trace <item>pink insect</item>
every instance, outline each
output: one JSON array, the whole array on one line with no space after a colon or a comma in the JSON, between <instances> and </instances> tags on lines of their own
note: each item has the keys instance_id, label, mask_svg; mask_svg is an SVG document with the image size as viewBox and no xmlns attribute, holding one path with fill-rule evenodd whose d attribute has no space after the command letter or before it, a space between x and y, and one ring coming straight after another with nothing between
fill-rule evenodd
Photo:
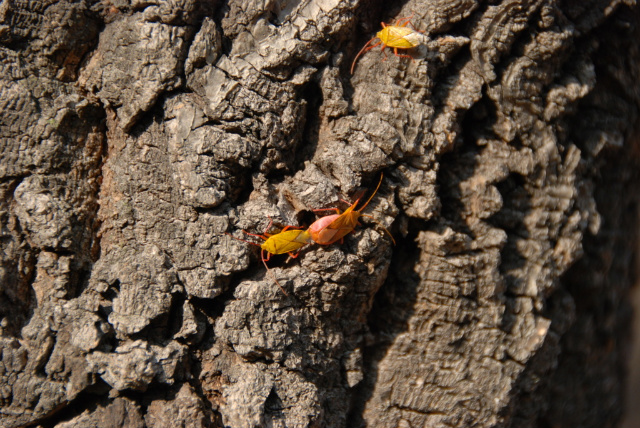
<instances>
[{"instance_id":1,"label":"pink insect","mask_svg":"<svg viewBox=\"0 0 640 428\"><path fill-rule=\"evenodd\" d=\"M391 238L395 245L395 240L389 231L371 216L366 214L361 213L371 200L378 190L382 182L383 177L381 173L380 180L374 192L363 206L358 210L355 209L361 198L359 198L348 208L341 214L338 208L313 210L318 211L336 210L336 214L325 216L317 220L309 227L308 231L313 241L321 245L329 245L335 242L343 240L344 236L353 231L357 225L361 225L358 220L361 215L370 218L375 222L380 225Z\"/></svg>"}]
</instances>

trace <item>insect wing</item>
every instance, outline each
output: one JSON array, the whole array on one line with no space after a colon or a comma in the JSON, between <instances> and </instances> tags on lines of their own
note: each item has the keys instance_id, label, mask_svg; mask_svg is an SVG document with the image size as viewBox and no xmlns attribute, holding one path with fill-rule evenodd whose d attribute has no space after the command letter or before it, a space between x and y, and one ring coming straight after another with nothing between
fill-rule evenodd
<instances>
[{"instance_id":1,"label":"insect wing","mask_svg":"<svg viewBox=\"0 0 640 428\"><path fill-rule=\"evenodd\" d=\"M329 245L341 239L349 233L353 231L357 223L358 217L361 215L356 211L352 211L353 206L352 206L340 215L336 214L323 217L312 224L309 229L313 241L321 245Z\"/></svg>"},{"instance_id":2,"label":"insect wing","mask_svg":"<svg viewBox=\"0 0 640 428\"><path fill-rule=\"evenodd\" d=\"M308 230L313 241L321 245L328 245L336 241L333 238L336 232L334 229L327 229L327 227L340 217L340 214L332 214L321 218L312 223Z\"/></svg>"},{"instance_id":3,"label":"insect wing","mask_svg":"<svg viewBox=\"0 0 640 428\"><path fill-rule=\"evenodd\" d=\"M297 250L310 242L310 234L306 231L297 229L295 230L289 230L273 235L262 244L262 248L266 251L272 254L282 254L292 252Z\"/></svg>"},{"instance_id":4,"label":"insect wing","mask_svg":"<svg viewBox=\"0 0 640 428\"><path fill-rule=\"evenodd\" d=\"M341 239L345 236L353 231L358 223L358 219L361 214L357 211L348 210L343 213L335 220L324 230L326 230L333 233L330 244Z\"/></svg>"},{"instance_id":5,"label":"insect wing","mask_svg":"<svg viewBox=\"0 0 640 428\"><path fill-rule=\"evenodd\" d=\"M295 241L304 245L308 244L312 242L311 236L308 230L300 230L295 239Z\"/></svg>"},{"instance_id":6,"label":"insect wing","mask_svg":"<svg viewBox=\"0 0 640 428\"><path fill-rule=\"evenodd\" d=\"M393 48L407 49L415 47L419 44L419 40L416 36L418 33L410 28L398 26L387 26L378 32L378 36L386 46Z\"/></svg>"}]
</instances>

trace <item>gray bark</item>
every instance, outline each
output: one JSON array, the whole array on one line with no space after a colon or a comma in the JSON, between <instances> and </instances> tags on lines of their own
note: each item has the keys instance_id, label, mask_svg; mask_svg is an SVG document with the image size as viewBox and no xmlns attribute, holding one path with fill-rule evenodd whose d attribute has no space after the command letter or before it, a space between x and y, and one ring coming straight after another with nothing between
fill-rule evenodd
<instances>
[{"instance_id":1,"label":"gray bark","mask_svg":"<svg viewBox=\"0 0 640 428\"><path fill-rule=\"evenodd\" d=\"M448 0L403 2L316 1L24 2L0 2L0 227L0 426L103 427L227 426L232 427L614 427L620 417L629 308L626 299L633 280L637 229L638 109L640 105L640 20L636 6L613 0L574 2L511 0L488 3ZM339 206L373 190L383 172L383 184L365 211L394 234L396 245L367 217L341 244L305 246L297 260L273 255L267 274L256 249L225 234L261 233L268 224L305 226L315 219L312 209ZM375 49L363 54L350 76L351 60L383 22L407 16L421 33L409 60Z\"/></svg>"}]
</instances>

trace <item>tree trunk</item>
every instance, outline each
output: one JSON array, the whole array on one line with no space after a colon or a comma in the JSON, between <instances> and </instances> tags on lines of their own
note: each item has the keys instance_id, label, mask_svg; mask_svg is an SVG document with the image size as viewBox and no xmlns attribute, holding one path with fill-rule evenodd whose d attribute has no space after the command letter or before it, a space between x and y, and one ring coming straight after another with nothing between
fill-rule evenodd
<instances>
[{"instance_id":1,"label":"tree trunk","mask_svg":"<svg viewBox=\"0 0 640 428\"><path fill-rule=\"evenodd\" d=\"M635 6L612 0L577 2L510 0L480 4L469 0L410 1L391 6L381 1L321 1L27 2L15 0L0 3L1 218L0 361L0 426L111 427L227 426L232 427L614 427L620 417L630 308L626 299L635 274L634 255L637 248L640 79L640 20ZM340 207L359 198L362 207L383 175L382 185L363 212L361 224L340 243L304 246L296 260L274 254L265 270L258 248L233 238L264 242L241 232L309 225L317 218L312 209ZM413 49L365 52L349 71L357 52L379 29L379 21L395 24L398 17L411 17Z\"/></svg>"}]
</instances>

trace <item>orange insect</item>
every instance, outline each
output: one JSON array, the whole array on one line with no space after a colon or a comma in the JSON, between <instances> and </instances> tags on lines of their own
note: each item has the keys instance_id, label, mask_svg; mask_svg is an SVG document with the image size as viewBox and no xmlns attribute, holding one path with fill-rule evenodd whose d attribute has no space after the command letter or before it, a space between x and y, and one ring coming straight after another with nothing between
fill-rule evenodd
<instances>
[{"instance_id":1,"label":"orange insect","mask_svg":"<svg viewBox=\"0 0 640 428\"><path fill-rule=\"evenodd\" d=\"M317 220L309 227L308 231L313 241L321 245L329 245L344 238L348 233L352 232L359 223L359 217L364 216L370 218L375 222L380 225L391 238L395 246L395 240L389 231L371 216L366 214L361 213L371 200L378 190L382 182L383 176L381 175L380 180L374 192L363 206L358 210L355 209L361 198L359 198L348 208L341 214L338 208L314 210L315 211L320 211L335 210L337 214L328 215Z\"/></svg>"},{"instance_id":2,"label":"orange insect","mask_svg":"<svg viewBox=\"0 0 640 428\"><path fill-rule=\"evenodd\" d=\"M270 227L274 220L270 219L270 223L262 234L254 234L244 231L243 232L249 235L261 238L265 242L259 244L234 237L226 232L226 234L234 239L261 247L261 258L265 267L273 276L276 283L280 288L284 294L288 296L288 294L284 289L270 270L266 262L269 261L272 254L281 254L288 253L290 257L297 258L299 254L299 250L304 246L312 242L311 236L308 230L294 229L294 226L287 226L276 234L270 234L266 232Z\"/></svg>"},{"instance_id":3,"label":"orange insect","mask_svg":"<svg viewBox=\"0 0 640 428\"><path fill-rule=\"evenodd\" d=\"M381 24L383 28L377 33L375 37L368 41L358 53L354 59L351 68L351 74L353 74L356 62L363 53L376 47L382 45L382 52L387 47L393 48L394 54L398 57L413 58L409 55L398 54L398 49L411 49L421 44L423 39L419 32L410 22L411 17L406 18L399 18L395 25L382 23ZM377 39L379 41L374 44L371 43ZM406 27L410 24L412 28Z\"/></svg>"}]
</instances>

